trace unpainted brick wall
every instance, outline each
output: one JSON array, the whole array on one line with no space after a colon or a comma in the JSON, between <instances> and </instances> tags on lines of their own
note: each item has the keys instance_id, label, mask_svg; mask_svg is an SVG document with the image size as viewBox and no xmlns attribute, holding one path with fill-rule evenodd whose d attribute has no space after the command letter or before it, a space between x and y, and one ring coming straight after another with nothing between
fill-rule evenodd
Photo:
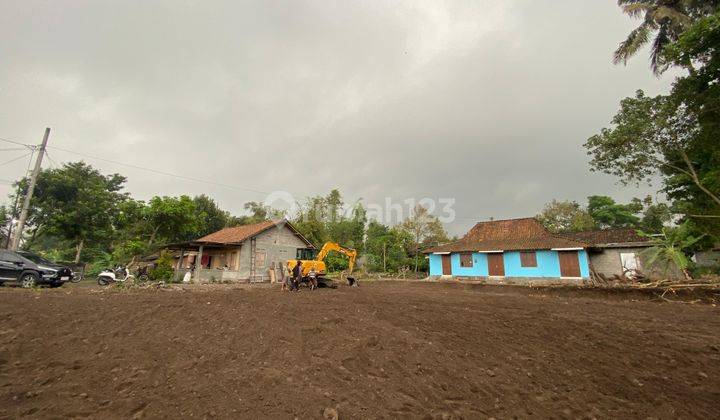
<instances>
[{"instance_id":1,"label":"unpainted brick wall","mask_svg":"<svg viewBox=\"0 0 720 420\"><path fill-rule=\"evenodd\" d=\"M288 259L295 259L298 248L306 248L307 244L298 237L285 225L272 228L255 237L255 254L264 254L264 258L261 257L256 259L259 263L255 268L255 276L262 276L267 280L268 272L268 268L279 265L283 267ZM251 242L248 240L242 243L240 258L240 267L241 277L246 278L250 278L251 264Z\"/></svg>"},{"instance_id":2,"label":"unpainted brick wall","mask_svg":"<svg viewBox=\"0 0 720 420\"><path fill-rule=\"evenodd\" d=\"M620 253L635 253L638 257L640 264L639 269L645 275L651 278L672 278L677 279L682 278L682 274L676 269L670 267L667 271L659 269L651 269L647 266L643 252L648 248L644 247L627 247L623 248L606 248L600 251L594 250L589 253L591 266L597 274L601 274L608 278L611 278L616 275L621 276L623 271Z\"/></svg>"}]
</instances>

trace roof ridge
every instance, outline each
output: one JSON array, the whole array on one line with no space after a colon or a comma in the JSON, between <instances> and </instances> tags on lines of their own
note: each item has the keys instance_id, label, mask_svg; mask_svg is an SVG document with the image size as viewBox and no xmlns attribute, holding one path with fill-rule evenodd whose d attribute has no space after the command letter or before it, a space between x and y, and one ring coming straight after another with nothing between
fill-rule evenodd
<instances>
[{"instance_id":1,"label":"roof ridge","mask_svg":"<svg viewBox=\"0 0 720 420\"><path fill-rule=\"evenodd\" d=\"M537 221L537 218L534 216L530 217L520 217L514 218L500 219L496 219L476 222L476 224L485 223L491 223L507 221L528 220L532 219L533 220Z\"/></svg>"},{"instance_id":2,"label":"roof ridge","mask_svg":"<svg viewBox=\"0 0 720 420\"><path fill-rule=\"evenodd\" d=\"M565 234L561 233L553 233L548 231L548 234L553 237L559 239L568 240L584 246L588 246L589 244L587 243L574 238L565 236Z\"/></svg>"},{"instance_id":3,"label":"roof ridge","mask_svg":"<svg viewBox=\"0 0 720 420\"><path fill-rule=\"evenodd\" d=\"M636 231L640 230L640 229L632 227L614 227L610 228L604 228L590 229L577 231L567 232L564 233L571 233L569 234L575 233L596 232L621 231L619 230L631 230Z\"/></svg>"}]
</instances>

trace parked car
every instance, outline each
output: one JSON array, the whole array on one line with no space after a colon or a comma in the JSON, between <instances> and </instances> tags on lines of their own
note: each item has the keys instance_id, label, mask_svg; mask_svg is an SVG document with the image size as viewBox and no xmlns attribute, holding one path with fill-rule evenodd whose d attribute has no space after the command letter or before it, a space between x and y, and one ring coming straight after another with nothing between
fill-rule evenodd
<instances>
[{"instance_id":1,"label":"parked car","mask_svg":"<svg viewBox=\"0 0 720 420\"><path fill-rule=\"evenodd\" d=\"M0 250L0 284L7 282L17 282L23 287L28 288L43 284L53 287L58 287L73 279L73 272L68 268L54 263L38 255L29 252L23 251L16 252L7 250Z\"/></svg>"}]
</instances>

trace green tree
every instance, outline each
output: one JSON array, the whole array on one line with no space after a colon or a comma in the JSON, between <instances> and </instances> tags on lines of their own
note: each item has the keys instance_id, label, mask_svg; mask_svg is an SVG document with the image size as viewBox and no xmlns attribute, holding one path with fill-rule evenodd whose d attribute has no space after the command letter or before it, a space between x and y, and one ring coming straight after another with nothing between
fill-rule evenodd
<instances>
[{"instance_id":1,"label":"green tree","mask_svg":"<svg viewBox=\"0 0 720 420\"><path fill-rule=\"evenodd\" d=\"M343 216L344 204L342 196L338 189L332 189L324 200L325 204L325 210L323 215L326 221L331 224L342 220Z\"/></svg>"},{"instance_id":2,"label":"green tree","mask_svg":"<svg viewBox=\"0 0 720 420\"><path fill-rule=\"evenodd\" d=\"M620 5L644 4L635 8L640 15L648 10L647 20L652 21L657 18L663 21L646 25L651 29L664 25L664 33L658 29L658 34L669 34L654 45L656 68L661 71L672 65L687 70L687 75L677 78L670 94L649 98L640 91L635 96L622 101L620 110L613 120L610 128L603 129L600 134L589 139L586 145L593 160L591 164L593 169L617 175L622 182L638 182L660 176L664 186L663 190L672 201L672 207L685 216L686 221L718 240L720 236L720 144L717 140L720 136L720 88L717 82L720 75L720 26L719 1L625 1ZM681 18L683 25L673 24L671 15L663 16L659 6L674 8L688 18Z\"/></svg>"},{"instance_id":3,"label":"green tree","mask_svg":"<svg viewBox=\"0 0 720 420\"><path fill-rule=\"evenodd\" d=\"M328 241L333 241L363 252L365 228L367 223L367 213L361 202L357 202L350 211L349 216L345 214L344 203L341 193L337 189L333 189L327 196L317 196L308 198L300 207L300 211L293 222L296 227L305 237L318 247Z\"/></svg>"},{"instance_id":4,"label":"green tree","mask_svg":"<svg viewBox=\"0 0 720 420\"><path fill-rule=\"evenodd\" d=\"M10 225L12 218L11 210L5 205L0 205L0 246L4 246L8 238L8 228Z\"/></svg>"},{"instance_id":5,"label":"green tree","mask_svg":"<svg viewBox=\"0 0 720 420\"><path fill-rule=\"evenodd\" d=\"M285 217L285 211L274 209L259 202L251 201L244 204L244 209L251 214L237 217L229 216L226 226L234 226L254 224L273 219L279 219Z\"/></svg>"},{"instance_id":6,"label":"green tree","mask_svg":"<svg viewBox=\"0 0 720 420\"><path fill-rule=\"evenodd\" d=\"M34 195L31 201L33 218L36 231L56 236L75 244L75 262L79 263L84 247L88 242L105 240L112 234L112 224L118 212L118 204L127 199L127 195L121 192L126 179L118 174L104 176L97 170L82 162L68 163L57 169L46 169L39 174ZM26 184L28 180L22 180L21 184Z\"/></svg>"},{"instance_id":7,"label":"green tree","mask_svg":"<svg viewBox=\"0 0 720 420\"><path fill-rule=\"evenodd\" d=\"M717 173L717 169L701 175L690 155L699 129L697 119L687 106L677 104L673 99L666 96L648 97L640 90L634 98L626 98L621 103L621 110L613 119L611 128L604 128L601 133L588 139L585 145L592 157L591 164L593 170L599 170L619 177L622 183L649 181L652 177L661 173L670 176L682 176L690 181L718 205L720 205L720 194L715 188L720 185L712 176Z\"/></svg>"},{"instance_id":8,"label":"green tree","mask_svg":"<svg viewBox=\"0 0 720 420\"><path fill-rule=\"evenodd\" d=\"M140 256L147 254L149 250L147 239L149 233L152 229L149 223L145 218L146 210L145 202L128 199L118 204L118 211L113 221L113 229L114 233L111 244L112 251L111 253L113 260L117 263L125 264Z\"/></svg>"},{"instance_id":9,"label":"green tree","mask_svg":"<svg viewBox=\"0 0 720 420\"><path fill-rule=\"evenodd\" d=\"M537 218L548 230L555 233L591 230L597 227L595 221L589 213L576 202L567 200L563 201L553 200L546 205Z\"/></svg>"},{"instance_id":10,"label":"green tree","mask_svg":"<svg viewBox=\"0 0 720 420\"><path fill-rule=\"evenodd\" d=\"M674 200L674 206L685 214L691 222L704 232L720 241L720 142L716 139L720 138L720 87L717 82L720 76L720 11L695 22L674 44L668 47L667 52L673 64L693 70L686 76L678 79L674 86L669 98L680 106L687 109L687 113L692 115L696 123L688 139L685 149L667 157L671 164L684 170L673 170L671 166L663 172L666 177L665 189L669 197Z\"/></svg>"},{"instance_id":11,"label":"green tree","mask_svg":"<svg viewBox=\"0 0 720 420\"><path fill-rule=\"evenodd\" d=\"M332 217L330 212L326 224L326 230L328 235L328 239L342 244L355 249L359 252L363 252L365 228L367 223L367 213L362 203L358 202L352 208L350 217L346 217L343 213Z\"/></svg>"},{"instance_id":12,"label":"green tree","mask_svg":"<svg viewBox=\"0 0 720 420\"><path fill-rule=\"evenodd\" d=\"M193 197L194 209L194 216L196 223L196 230L186 239L196 239L217 231L227 226L230 219L230 214L224 210L220 209L216 202L205 194Z\"/></svg>"},{"instance_id":13,"label":"green tree","mask_svg":"<svg viewBox=\"0 0 720 420\"><path fill-rule=\"evenodd\" d=\"M666 70L669 64L665 52L666 48L678 39L691 25L693 21L703 16L713 13L720 2L716 0L619 0L618 3L625 13L634 18L641 18L641 24L629 34L625 40L621 42L614 54L614 64L627 63L628 59L641 50L650 40L654 36L650 49L651 61L651 67L654 73L659 74Z\"/></svg>"},{"instance_id":14,"label":"green tree","mask_svg":"<svg viewBox=\"0 0 720 420\"><path fill-rule=\"evenodd\" d=\"M195 217L195 204L191 198L185 195L178 197L156 196L151 199L145 209L145 218L149 224L151 230L148 242L148 246L152 246L156 239L161 238L162 240L172 242L184 240L188 234L197 230L197 221Z\"/></svg>"},{"instance_id":15,"label":"green tree","mask_svg":"<svg viewBox=\"0 0 720 420\"><path fill-rule=\"evenodd\" d=\"M587 211L600 228L638 227L641 219L635 214L642 210L642 206L638 201L625 205L616 203L611 197L594 195L589 197Z\"/></svg>"},{"instance_id":16,"label":"green tree","mask_svg":"<svg viewBox=\"0 0 720 420\"><path fill-rule=\"evenodd\" d=\"M421 255L421 249L448 242L449 238L442 224L437 217L430 214L427 209L421 205L417 205L414 209L412 215L405 220L400 226L403 231L407 232L412 239L411 244L411 249L408 250L414 259L414 272L418 271Z\"/></svg>"},{"instance_id":17,"label":"green tree","mask_svg":"<svg viewBox=\"0 0 720 420\"><path fill-rule=\"evenodd\" d=\"M673 212L670 206L665 203L654 203L649 195L644 201L644 208L640 225L642 231L650 233L661 233L664 227L672 221L673 216Z\"/></svg>"},{"instance_id":18,"label":"green tree","mask_svg":"<svg viewBox=\"0 0 720 420\"><path fill-rule=\"evenodd\" d=\"M307 199L300 207L300 211L293 221L293 225L312 243L316 246L322 246L329 238L329 236L324 216L326 203L323 197L316 196Z\"/></svg>"},{"instance_id":19,"label":"green tree","mask_svg":"<svg viewBox=\"0 0 720 420\"><path fill-rule=\"evenodd\" d=\"M413 262L408 256L406 248L411 246L412 238L408 233L396 228L390 228L372 219L367 228L365 247L365 253L369 270L373 271L392 272L397 272L400 268L410 266Z\"/></svg>"}]
</instances>

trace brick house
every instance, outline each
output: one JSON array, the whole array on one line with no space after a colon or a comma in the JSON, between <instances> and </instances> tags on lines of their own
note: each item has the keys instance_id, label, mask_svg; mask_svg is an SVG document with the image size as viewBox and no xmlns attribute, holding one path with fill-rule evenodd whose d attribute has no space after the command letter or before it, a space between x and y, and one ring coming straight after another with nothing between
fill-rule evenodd
<instances>
[{"instance_id":1,"label":"brick house","mask_svg":"<svg viewBox=\"0 0 720 420\"><path fill-rule=\"evenodd\" d=\"M277 279L281 276L287 260L296 258L299 250L314 249L315 247L286 219L274 221L266 221L256 224L225 228L193 241L168 245L167 249L174 250L175 265L180 273L193 267L197 268L193 276L199 281L216 280L247 281L268 281L273 270Z\"/></svg>"}]
</instances>

